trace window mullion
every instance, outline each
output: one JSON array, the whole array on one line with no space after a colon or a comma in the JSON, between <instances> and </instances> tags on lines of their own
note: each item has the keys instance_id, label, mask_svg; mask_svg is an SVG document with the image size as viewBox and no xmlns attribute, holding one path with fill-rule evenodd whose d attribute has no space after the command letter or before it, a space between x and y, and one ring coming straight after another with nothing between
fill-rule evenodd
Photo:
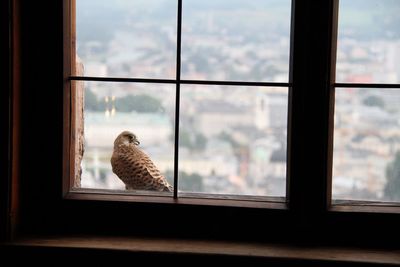
<instances>
[{"instance_id":1,"label":"window mullion","mask_svg":"<svg viewBox=\"0 0 400 267\"><path fill-rule=\"evenodd\" d=\"M330 198L328 173L330 173L331 149L329 144L330 124L332 113L330 106L332 95L330 91L331 82L330 73L331 63L332 35L334 0L320 1L294 1L294 10L292 36L292 66L291 81L293 85L290 98L291 104L290 130L289 139L290 144L289 153L289 182L288 191L289 205L292 210L308 217L316 215L326 211Z\"/></svg>"},{"instance_id":2,"label":"window mullion","mask_svg":"<svg viewBox=\"0 0 400 267\"><path fill-rule=\"evenodd\" d=\"M180 95L181 73L181 46L182 24L182 0L178 0L177 21L177 40L176 63L176 95L175 106L176 104L175 113L175 129L174 152L174 193L173 195L176 200L178 196L178 186L179 164L179 137L180 103Z\"/></svg>"}]
</instances>

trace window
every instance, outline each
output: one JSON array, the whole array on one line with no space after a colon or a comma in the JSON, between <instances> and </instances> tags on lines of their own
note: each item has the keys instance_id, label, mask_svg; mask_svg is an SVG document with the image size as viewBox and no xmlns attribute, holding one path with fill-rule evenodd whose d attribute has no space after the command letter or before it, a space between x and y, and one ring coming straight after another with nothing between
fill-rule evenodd
<instances>
[{"instance_id":1,"label":"window","mask_svg":"<svg viewBox=\"0 0 400 267\"><path fill-rule=\"evenodd\" d=\"M196 79L182 76L180 80L189 79L202 81L195 84L181 82L180 95L180 113L186 108L183 101L191 91L201 92L220 87L215 93L220 93L226 88L239 91L244 88L255 95L266 88L283 98L287 92L287 152L286 203L282 198L254 197L233 199L226 196L227 192L220 192L224 199L209 199L204 194L199 197L181 197L192 192L181 191L182 181L178 184L179 196L176 200L170 195L135 195L115 190L109 191L98 189L72 190L75 179L62 179L61 175L70 178L69 172L78 169L73 166L80 142L75 134L79 110L71 100L77 98L75 93L97 86L96 90L120 87L130 84L135 84L137 94L150 91L156 96L161 91L160 86L171 86L170 108L176 106L176 76L144 77L111 77L98 75L98 79L86 79L94 76L78 76L70 72L76 65L71 63L71 41L74 37L71 27L75 20L70 11L75 1L21 1L20 11L23 18L20 22L22 63L20 72L21 90L13 92L13 100L20 96L13 107L22 119L12 127L13 137L21 136L20 163L12 161L13 166L21 171L20 180L11 184L14 196L11 201L20 213L20 233L37 235L46 234L82 233L132 235L166 237L194 237L239 240L293 242L387 246L389 241L398 246L399 234L396 230L400 223L398 203L356 201L335 195L335 172L331 184L332 154L335 162L337 151L332 147L341 143L335 134L334 114L340 111L339 102L347 99L345 89L349 87L374 93L398 91L387 87L398 85L388 81L373 81L370 89L338 78L334 80L335 61L336 57L335 46L336 13L339 9L339 1L293 1L292 10L288 79L276 81L257 80L249 84L245 81L228 78L220 78L223 83L213 84L210 76ZM117 96L108 95L108 106L101 111L112 113L113 104L117 104ZM265 112L270 100L262 97L258 103L261 112ZM379 140L368 137L363 145L376 144ZM80 91L75 90L80 83L84 85ZM182 45L182 63L184 59L185 49ZM182 43L186 33L182 27ZM61 18L62 10L65 14L63 24ZM63 180L63 195L59 189ZM58 90L63 81L64 90ZM119 82L113 78L123 78ZM159 113L168 111L162 108Z\"/></svg>"},{"instance_id":2,"label":"window","mask_svg":"<svg viewBox=\"0 0 400 267\"><path fill-rule=\"evenodd\" d=\"M336 13L339 9L339 1L293 1L288 100L287 184L286 204L278 198L265 198L265 202L257 198L252 200L192 198L165 196L119 194L119 191L86 190L82 191L70 190L73 186L68 179L63 180L61 176L76 168L71 166L75 161L69 159L69 155L74 155L80 144L71 133L71 125L75 129L78 110L71 100L76 98L77 90L70 90L79 83L117 85L133 83L138 86L138 92L160 89L149 81L89 81L71 80L71 61L71 23L70 8L73 1L12 1L12 13L6 8L0 10L5 16L0 18L8 21L7 12L12 18L12 35L1 39L1 43L13 41L12 66L12 93L2 89L1 108L5 112L0 115L1 132L9 130L12 143L1 137L2 176L13 176L10 184L2 177L1 187L0 226L7 236L14 233L23 238L27 236L84 236L84 241L91 235L157 237L216 239L232 240L235 247L238 241L277 242L301 246L305 243L314 247L324 245L389 248L398 247L400 218L398 202L387 203L381 199L353 200L349 197L335 194L335 170L331 184L332 154L335 164L337 139L334 117L335 112L343 112L339 103L348 100L348 88L387 99L386 94L397 93L397 80L375 80L360 85L334 76L336 55L335 46ZM195 86L202 90L215 88L215 84L181 84L181 97ZM380 142L379 138L368 136L361 145L368 148ZM263 86L258 84L246 85L252 93L264 87L274 91L274 86ZM265 111L269 100L263 98L259 100L260 111ZM237 90L242 87L235 82L224 86ZM369 104L382 102L373 97L364 101ZM7 110L8 96L12 99L11 110ZM9 87L5 78L0 81L4 88ZM168 83L175 95L176 83ZM112 113L112 95L107 109ZM324 247L322 251L330 254L331 250ZM277 90L285 90L286 86L279 86ZM360 124L353 128L360 132ZM340 8L340 19L345 12ZM10 145L10 151L2 151Z\"/></svg>"},{"instance_id":3,"label":"window","mask_svg":"<svg viewBox=\"0 0 400 267\"><path fill-rule=\"evenodd\" d=\"M180 1L162 0L140 1L89 1L75 0L71 11L77 23L72 31L72 73L69 77L71 84L73 131L72 136L76 136L71 157L75 170L70 173L74 190L93 189L125 190L125 185L113 172L110 162L114 139L125 129L137 134L140 144L140 148L146 152L171 185L175 185L175 197L181 196L220 197L231 195L235 198L273 196L280 202L286 195L286 156L288 132L288 106L289 92L291 1L258 0L254 1L206 1L188 0ZM149 194L136 189L134 193Z\"/></svg>"},{"instance_id":4,"label":"window","mask_svg":"<svg viewBox=\"0 0 400 267\"><path fill-rule=\"evenodd\" d=\"M397 63L400 58L400 32L398 28L398 13L400 6L399 1L381 0L355 1L341 0L339 7L338 41L335 92L335 118L333 174L333 198L339 202L345 200L390 201L400 201L399 173L400 163L400 126L399 122L400 83L400 70Z\"/></svg>"},{"instance_id":5,"label":"window","mask_svg":"<svg viewBox=\"0 0 400 267\"><path fill-rule=\"evenodd\" d=\"M110 162L114 138L124 130L134 131L142 142L141 148L151 157L173 188L173 197L200 197L268 200L286 202L289 198L292 206L329 207L333 198L335 204L344 204L346 200L399 201L395 191L398 155L397 107L398 69L396 65L399 37L395 26L398 3L389 0L347 1L333 1L324 25L319 26L320 17L296 23L296 7L289 1L260 0L251 2L237 1L154 0L150 1L77 1L71 1L70 17L73 23L68 26L71 67L67 70L70 89L67 101L72 100L70 143L71 149L67 151L71 166L70 181L65 190L106 189L110 193L125 193L124 185L112 171ZM324 44L319 44L316 36L299 40L306 29L306 22L317 30L324 28L328 35ZM387 17L380 23L375 23L374 17ZM313 161L322 163L320 168L314 166ZM302 12L303 5L298 5L298 15ZM135 191L138 195L154 193ZM311 163L301 159L305 154Z\"/></svg>"}]
</instances>

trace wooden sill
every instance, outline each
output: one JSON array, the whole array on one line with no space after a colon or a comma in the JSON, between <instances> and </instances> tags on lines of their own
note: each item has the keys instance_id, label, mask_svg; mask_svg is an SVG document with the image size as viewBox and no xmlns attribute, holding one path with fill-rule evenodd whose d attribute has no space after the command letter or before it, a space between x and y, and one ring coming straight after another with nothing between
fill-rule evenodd
<instances>
[{"instance_id":1,"label":"wooden sill","mask_svg":"<svg viewBox=\"0 0 400 267\"><path fill-rule=\"evenodd\" d=\"M338 200L334 200L330 209L330 211L337 212L354 212L377 213L387 213L400 214L400 204L396 202L378 202L366 201Z\"/></svg>"},{"instance_id":2,"label":"wooden sill","mask_svg":"<svg viewBox=\"0 0 400 267\"><path fill-rule=\"evenodd\" d=\"M400 249L386 250L335 247L326 247L285 245L246 243L219 241L164 239L158 239L118 237L49 237L45 238L41 237L39 238L22 238L7 244L11 246L36 247L49 248L76 248L113 250L129 252L144 253L168 253L194 255L236 256L253 257L277 260L281 259L288 260L296 260L352 263L366 263L379 264L400 265Z\"/></svg>"},{"instance_id":3,"label":"wooden sill","mask_svg":"<svg viewBox=\"0 0 400 267\"><path fill-rule=\"evenodd\" d=\"M152 203L191 205L220 206L239 207L287 210L287 205L284 198L280 197L268 197L221 195L202 194L190 193L180 193L178 199L174 199L170 193L142 191L142 195L138 194L133 194L126 191L90 189L73 189L64 196L64 199L69 200L76 200L85 201L89 200L96 201L108 201L127 202L148 203Z\"/></svg>"}]
</instances>

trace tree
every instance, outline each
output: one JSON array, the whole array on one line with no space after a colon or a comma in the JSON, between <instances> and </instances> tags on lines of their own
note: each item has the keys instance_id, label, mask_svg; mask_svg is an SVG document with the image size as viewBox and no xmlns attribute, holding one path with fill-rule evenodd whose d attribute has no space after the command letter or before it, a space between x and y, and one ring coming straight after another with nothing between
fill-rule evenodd
<instances>
[{"instance_id":1,"label":"tree","mask_svg":"<svg viewBox=\"0 0 400 267\"><path fill-rule=\"evenodd\" d=\"M183 171L179 171L179 189L184 191L195 192L201 192L204 190L203 177L197 173L189 174ZM165 174L165 176L168 182L172 185L174 181L173 176L173 171L171 170L167 170Z\"/></svg>"},{"instance_id":2,"label":"tree","mask_svg":"<svg viewBox=\"0 0 400 267\"><path fill-rule=\"evenodd\" d=\"M90 89L87 89L85 92L85 100L84 98L85 104L85 110L96 111L105 111L107 105L104 100L105 99L99 99L95 93Z\"/></svg>"},{"instance_id":3,"label":"tree","mask_svg":"<svg viewBox=\"0 0 400 267\"><path fill-rule=\"evenodd\" d=\"M179 172L179 186L182 190L186 191L195 192L202 192L203 190L203 183L202 176L196 173L190 174L190 175L185 172Z\"/></svg>"},{"instance_id":4,"label":"tree","mask_svg":"<svg viewBox=\"0 0 400 267\"><path fill-rule=\"evenodd\" d=\"M233 148L235 148L239 146L239 143L228 133L224 131L222 132L218 135L219 140L227 141L232 147Z\"/></svg>"},{"instance_id":5,"label":"tree","mask_svg":"<svg viewBox=\"0 0 400 267\"><path fill-rule=\"evenodd\" d=\"M180 131L180 135L179 142L180 146L185 147L193 151L203 151L206 147L208 139L203 134L199 133L191 134L188 130L182 129Z\"/></svg>"},{"instance_id":6,"label":"tree","mask_svg":"<svg viewBox=\"0 0 400 267\"><path fill-rule=\"evenodd\" d=\"M399 150L396 154L395 158L392 162L387 165L386 172L386 177L387 181L384 190L384 195L385 199L397 201L400 201L400 152Z\"/></svg>"},{"instance_id":7,"label":"tree","mask_svg":"<svg viewBox=\"0 0 400 267\"><path fill-rule=\"evenodd\" d=\"M161 102L157 99L148 95L141 94L143 95L129 95L121 98L117 98L115 102L117 111L124 112L129 112L134 111L144 113L153 113L162 110L162 106Z\"/></svg>"},{"instance_id":8,"label":"tree","mask_svg":"<svg viewBox=\"0 0 400 267\"><path fill-rule=\"evenodd\" d=\"M197 150L202 151L206 148L207 143L207 139L203 134L199 133L197 134L196 135L194 145L193 147Z\"/></svg>"},{"instance_id":9,"label":"tree","mask_svg":"<svg viewBox=\"0 0 400 267\"><path fill-rule=\"evenodd\" d=\"M181 147L185 147L189 149L193 148L192 147L191 143L191 138L190 134L187 130L183 129L181 129L179 133L179 144Z\"/></svg>"},{"instance_id":10,"label":"tree","mask_svg":"<svg viewBox=\"0 0 400 267\"><path fill-rule=\"evenodd\" d=\"M370 106L374 106L382 108L384 108L385 103L384 103L383 99L377 96L372 95L367 97L363 100L364 105Z\"/></svg>"},{"instance_id":11,"label":"tree","mask_svg":"<svg viewBox=\"0 0 400 267\"><path fill-rule=\"evenodd\" d=\"M89 89L85 91L85 109L88 110L94 111L98 111L98 101L97 97L93 92L93 91Z\"/></svg>"},{"instance_id":12,"label":"tree","mask_svg":"<svg viewBox=\"0 0 400 267\"><path fill-rule=\"evenodd\" d=\"M128 96L116 98L115 104L117 111L122 112L130 112L134 111L144 113L151 113L159 111L163 109L161 102L157 99L148 95L128 95ZM89 89L85 91L85 109L92 111L105 111L107 107L111 109L111 102L106 103L104 99L99 99L95 93Z\"/></svg>"}]
</instances>

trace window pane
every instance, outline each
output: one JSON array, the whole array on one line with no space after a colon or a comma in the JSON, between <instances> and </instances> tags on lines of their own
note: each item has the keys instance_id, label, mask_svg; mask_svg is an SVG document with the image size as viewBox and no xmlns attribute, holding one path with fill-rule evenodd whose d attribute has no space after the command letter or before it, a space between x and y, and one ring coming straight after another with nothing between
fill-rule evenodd
<instances>
[{"instance_id":1,"label":"window pane","mask_svg":"<svg viewBox=\"0 0 400 267\"><path fill-rule=\"evenodd\" d=\"M94 76L131 77L148 78L176 78L176 19L177 1L163 0L120 0L116 1L102 0L76 0L76 16L77 50L78 56L85 66L85 76Z\"/></svg>"},{"instance_id":2,"label":"window pane","mask_svg":"<svg viewBox=\"0 0 400 267\"><path fill-rule=\"evenodd\" d=\"M334 138L333 183L333 198L337 199L360 200L400 201L400 91L396 89L374 89L336 88L336 97L335 125Z\"/></svg>"},{"instance_id":3,"label":"window pane","mask_svg":"<svg viewBox=\"0 0 400 267\"><path fill-rule=\"evenodd\" d=\"M182 85L181 98L179 160L179 190L189 192L197 192L223 194L275 196L285 196L286 180L286 150L287 128L288 88L243 87L192 85Z\"/></svg>"},{"instance_id":4,"label":"window pane","mask_svg":"<svg viewBox=\"0 0 400 267\"><path fill-rule=\"evenodd\" d=\"M336 76L337 82L364 83L399 83L400 81L400 47L400 1L396 0L340 0L339 21L337 63L337 67Z\"/></svg>"},{"instance_id":5,"label":"window pane","mask_svg":"<svg viewBox=\"0 0 400 267\"><path fill-rule=\"evenodd\" d=\"M114 141L119 134L124 131L130 131L136 135L140 143L138 147L148 155L159 170L164 176L173 169L174 149L173 137L174 133L175 99L175 85L155 84L120 83L82 82L75 82L77 91L84 89L84 122L83 126L84 138L84 151L82 163L81 187L86 188L113 189L125 189L124 183L113 173L110 161L113 151ZM78 115L75 129L79 132L79 117ZM76 99L78 105L81 100L78 95ZM173 179L168 182L173 185ZM80 154L76 152L77 157Z\"/></svg>"},{"instance_id":6,"label":"window pane","mask_svg":"<svg viewBox=\"0 0 400 267\"><path fill-rule=\"evenodd\" d=\"M291 7L291 0L219 0L184 0L183 5L182 51L182 79L196 79L256 81L271 81L288 82Z\"/></svg>"}]
</instances>

